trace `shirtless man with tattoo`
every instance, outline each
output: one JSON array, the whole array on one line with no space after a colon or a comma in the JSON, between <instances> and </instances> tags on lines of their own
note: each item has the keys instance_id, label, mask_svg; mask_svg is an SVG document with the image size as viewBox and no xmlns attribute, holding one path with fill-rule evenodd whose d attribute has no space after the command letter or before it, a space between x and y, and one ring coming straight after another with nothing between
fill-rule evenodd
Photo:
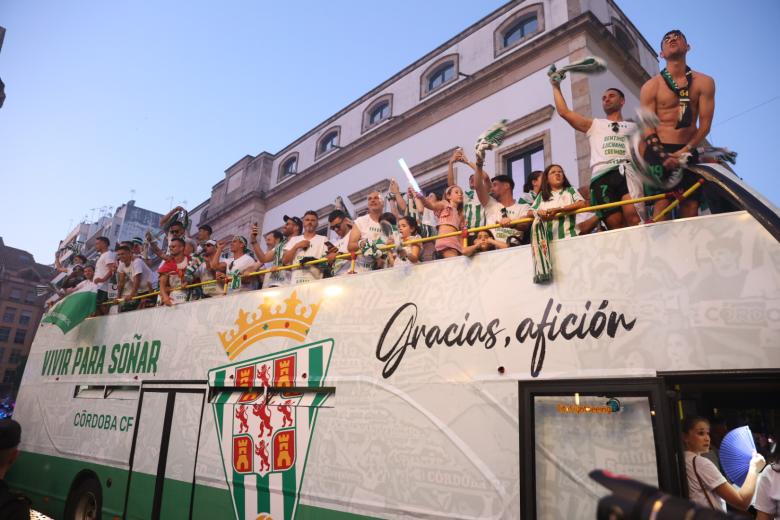
<instances>
[{"instance_id":1,"label":"shirtless man with tattoo","mask_svg":"<svg viewBox=\"0 0 780 520\"><path fill-rule=\"evenodd\" d=\"M680 156L685 153L693 153L709 133L714 113L715 82L712 78L687 66L686 56L691 47L680 30L671 30L662 39L660 56L666 60L666 67L643 85L640 94L641 107L656 113L661 123L656 128L646 130L643 136L646 144L644 156L650 165L662 165L666 171L680 168ZM703 190L700 189L679 205L681 217L697 216ZM684 191L698 181L697 175L685 170L682 179L676 188ZM672 202L667 199L655 202L654 213L658 214Z\"/></svg>"}]
</instances>

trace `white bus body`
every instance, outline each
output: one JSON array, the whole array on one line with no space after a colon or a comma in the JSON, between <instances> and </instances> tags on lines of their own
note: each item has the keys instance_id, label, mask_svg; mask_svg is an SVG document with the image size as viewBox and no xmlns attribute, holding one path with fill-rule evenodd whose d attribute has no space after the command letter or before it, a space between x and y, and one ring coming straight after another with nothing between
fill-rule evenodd
<instances>
[{"instance_id":1,"label":"white bus body","mask_svg":"<svg viewBox=\"0 0 780 520\"><path fill-rule=\"evenodd\" d=\"M461 518L595 518L596 500L607 492L586 477L588 470L601 467L679 492L673 408L665 396L669 374L780 373L780 244L746 212L738 212L625 229L553 242L554 282L534 285L530 247L521 247L272 290L248 292L175 306L89 319L66 335L50 324L39 329L28 360L14 417L23 425L22 454L7 480L33 499L35 508L61 519L88 496L98 497L104 518Z\"/></svg>"}]
</instances>

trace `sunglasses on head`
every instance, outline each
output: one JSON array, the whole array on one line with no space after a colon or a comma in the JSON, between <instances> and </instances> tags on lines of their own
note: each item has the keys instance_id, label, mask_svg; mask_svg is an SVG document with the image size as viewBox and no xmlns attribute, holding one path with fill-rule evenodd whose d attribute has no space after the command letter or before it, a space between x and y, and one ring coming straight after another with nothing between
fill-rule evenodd
<instances>
[{"instance_id":1,"label":"sunglasses on head","mask_svg":"<svg viewBox=\"0 0 780 520\"><path fill-rule=\"evenodd\" d=\"M670 42L674 39L684 39L684 35L681 32L677 31L673 31L668 33L663 37L663 42L666 43Z\"/></svg>"}]
</instances>

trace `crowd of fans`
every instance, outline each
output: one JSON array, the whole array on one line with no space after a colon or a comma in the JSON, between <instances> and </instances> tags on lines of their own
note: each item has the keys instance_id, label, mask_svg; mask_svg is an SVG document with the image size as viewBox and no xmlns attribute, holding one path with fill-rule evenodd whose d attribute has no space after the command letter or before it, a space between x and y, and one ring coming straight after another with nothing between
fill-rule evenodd
<instances>
[{"instance_id":1,"label":"crowd of fans","mask_svg":"<svg viewBox=\"0 0 780 520\"><path fill-rule=\"evenodd\" d=\"M386 196L374 191L367 196L367 214L353 219L345 209L336 209L327 216L333 242L317 232L319 214L309 210L301 217L284 215L284 226L261 237L256 223L248 237L237 235L228 241L214 241L211 226L201 225L194 236L187 236L185 223L178 219L187 213L182 207L176 207L160 220L166 235L157 239L149 235L116 244L112 251L108 237L97 237L95 247L99 255L93 264L82 255L75 255L73 264L66 268L57 263L56 268L68 274L61 286L60 297L79 290L87 283L96 284L98 293L98 314L106 314L113 305L123 312L159 305L168 306L188 301L265 288L300 284L324 278L387 268L405 267L422 262L462 255L472 256L480 253L529 243L528 230L534 217L549 221L548 240L562 239L606 229L598 215L589 212L572 214L587 205L588 191L572 188L562 167L556 163L529 175L519 200L514 199L514 180L508 175L487 176L479 159L472 163L459 147L449 160L448 186L442 195L416 193L410 188L403 192L396 181L391 180ZM472 169L467 191L457 185L455 171L458 162Z\"/></svg>"}]
</instances>

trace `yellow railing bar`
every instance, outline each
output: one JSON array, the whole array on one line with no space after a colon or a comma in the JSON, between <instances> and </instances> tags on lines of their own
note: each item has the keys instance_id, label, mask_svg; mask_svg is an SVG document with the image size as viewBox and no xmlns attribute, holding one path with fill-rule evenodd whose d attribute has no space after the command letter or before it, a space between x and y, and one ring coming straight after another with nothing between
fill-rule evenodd
<instances>
[{"instance_id":1,"label":"yellow railing bar","mask_svg":"<svg viewBox=\"0 0 780 520\"><path fill-rule=\"evenodd\" d=\"M679 197L681 198L676 198L673 202L657 215L653 216L653 222L657 222L674 209L683 201L693 194L697 189L703 185L705 179L700 179Z\"/></svg>"}]
</instances>

